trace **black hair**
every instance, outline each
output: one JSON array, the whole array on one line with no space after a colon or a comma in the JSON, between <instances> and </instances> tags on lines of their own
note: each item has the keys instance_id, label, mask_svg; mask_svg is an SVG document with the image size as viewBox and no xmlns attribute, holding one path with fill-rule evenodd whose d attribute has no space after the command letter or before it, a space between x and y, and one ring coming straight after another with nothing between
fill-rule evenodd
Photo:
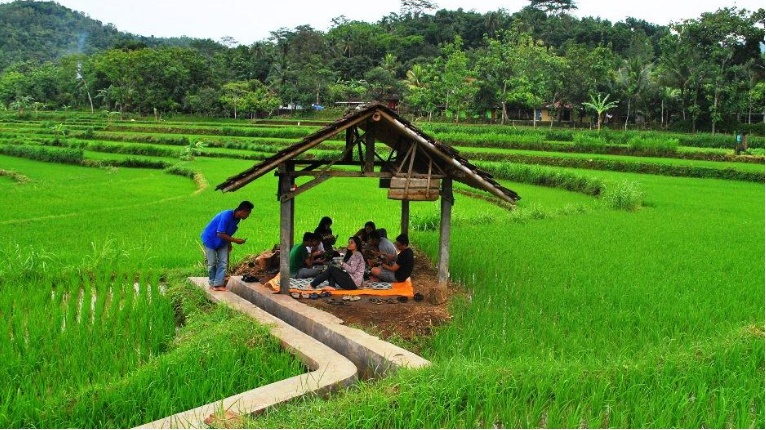
<instances>
[{"instance_id":1,"label":"black hair","mask_svg":"<svg viewBox=\"0 0 766 430\"><path fill-rule=\"evenodd\" d=\"M387 232L385 228L380 228L376 230L379 236L379 237L383 238L387 238Z\"/></svg>"},{"instance_id":2,"label":"black hair","mask_svg":"<svg viewBox=\"0 0 766 430\"><path fill-rule=\"evenodd\" d=\"M235 210L236 211L242 211L240 210L250 211L254 208L254 204L249 201L246 200L241 202Z\"/></svg>"},{"instance_id":3,"label":"black hair","mask_svg":"<svg viewBox=\"0 0 766 430\"><path fill-rule=\"evenodd\" d=\"M409 245L409 239L407 234L402 233L396 237L396 242L398 242L401 244L406 246Z\"/></svg>"},{"instance_id":4,"label":"black hair","mask_svg":"<svg viewBox=\"0 0 766 430\"><path fill-rule=\"evenodd\" d=\"M364 227L370 227L373 229L371 230L376 230L376 226L374 222L373 221L369 221L365 223Z\"/></svg>"},{"instance_id":5,"label":"black hair","mask_svg":"<svg viewBox=\"0 0 766 430\"><path fill-rule=\"evenodd\" d=\"M318 225L318 228L323 229L327 228L333 223L332 219L328 216L323 216L325 217L322 217Z\"/></svg>"},{"instance_id":6,"label":"black hair","mask_svg":"<svg viewBox=\"0 0 766 430\"><path fill-rule=\"evenodd\" d=\"M379 240L381 236L379 230L374 230L368 234L368 239L370 240L377 239Z\"/></svg>"},{"instance_id":7,"label":"black hair","mask_svg":"<svg viewBox=\"0 0 766 430\"><path fill-rule=\"evenodd\" d=\"M349 250L345 253L344 260L342 261L346 262L350 259L353 253L354 252L362 252L362 244L361 239L357 236L353 236L349 238L349 240L353 240L356 246L356 251L349 252L348 253Z\"/></svg>"},{"instance_id":8,"label":"black hair","mask_svg":"<svg viewBox=\"0 0 766 430\"><path fill-rule=\"evenodd\" d=\"M305 232L303 235L303 242L309 241L313 241L314 240L316 236L314 233L310 232Z\"/></svg>"}]
</instances>

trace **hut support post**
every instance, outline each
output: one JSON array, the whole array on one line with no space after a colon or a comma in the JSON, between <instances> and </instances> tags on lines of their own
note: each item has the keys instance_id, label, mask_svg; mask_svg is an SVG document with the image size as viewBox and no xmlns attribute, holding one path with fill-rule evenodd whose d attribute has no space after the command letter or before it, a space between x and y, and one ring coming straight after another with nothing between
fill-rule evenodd
<instances>
[{"instance_id":1,"label":"hut support post","mask_svg":"<svg viewBox=\"0 0 766 430\"><path fill-rule=\"evenodd\" d=\"M450 246L451 224L451 214L454 201L452 190L452 178L446 178L442 180L441 204L440 239L438 265L438 273L437 280L439 285L446 285L449 279L449 266Z\"/></svg>"},{"instance_id":2,"label":"hut support post","mask_svg":"<svg viewBox=\"0 0 766 430\"><path fill-rule=\"evenodd\" d=\"M281 202L280 207L280 293L285 294L289 294L290 280L290 253L292 246L293 237L294 206L294 197ZM290 177L289 172L284 172L279 175L279 196L289 192L292 186L293 179Z\"/></svg>"},{"instance_id":3,"label":"hut support post","mask_svg":"<svg viewBox=\"0 0 766 430\"><path fill-rule=\"evenodd\" d=\"M401 201L401 214L400 233L404 234L408 234L409 227L410 209L410 201L405 199Z\"/></svg>"},{"instance_id":4,"label":"hut support post","mask_svg":"<svg viewBox=\"0 0 766 430\"><path fill-rule=\"evenodd\" d=\"M363 171L366 172L374 172L375 148L375 126L371 125L368 129L365 134L365 155Z\"/></svg>"}]
</instances>

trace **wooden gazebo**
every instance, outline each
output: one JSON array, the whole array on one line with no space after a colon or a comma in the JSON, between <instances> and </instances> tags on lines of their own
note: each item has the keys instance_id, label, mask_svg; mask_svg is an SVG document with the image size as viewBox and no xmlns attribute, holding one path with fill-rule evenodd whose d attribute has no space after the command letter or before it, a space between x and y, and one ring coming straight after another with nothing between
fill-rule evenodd
<instances>
[{"instance_id":1,"label":"wooden gazebo","mask_svg":"<svg viewBox=\"0 0 766 430\"><path fill-rule=\"evenodd\" d=\"M277 196L281 203L280 216L280 284L282 293L289 293L289 253L293 245L295 197L332 177L378 177L381 188L388 188L388 199L401 200L401 233L407 233L409 229L409 201L434 201L441 197L441 217L438 268L438 283L445 284L449 278L449 252L451 224L451 208L454 203L452 185L453 180L490 193L503 201L513 204L521 198L515 192L500 185L489 174L478 169L451 147L438 142L382 104L374 103L363 106L248 169L227 179L215 188L224 192L235 191L276 168L279 179ZM298 159L300 155L345 130L345 148L338 156L331 159ZM376 152L375 142L380 142L390 149L387 155ZM314 178L296 188L295 179L300 176L309 176ZM334 166L360 166L359 171L333 169Z\"/></svg>"}]
</instances>

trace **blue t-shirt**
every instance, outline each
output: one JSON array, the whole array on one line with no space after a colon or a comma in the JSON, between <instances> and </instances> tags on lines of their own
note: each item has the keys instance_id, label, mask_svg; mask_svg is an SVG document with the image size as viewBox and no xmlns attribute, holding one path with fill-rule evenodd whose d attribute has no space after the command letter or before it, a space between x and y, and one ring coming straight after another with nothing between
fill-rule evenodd
<instances>
[{"instance_id":1,"label":"blue t-shirt","mask_svg":"<svg viewBox=\"0 0 766 430\"><path fill-rule=\"evenodd\" d=\"M237 231L238 227L239 219L234 216L234 210L226 210L217 214L204 229L201 234L202 243L208 248L217 249L229 244L216 234L219 232L232 236Z\"/></svg>"}]
</instances>

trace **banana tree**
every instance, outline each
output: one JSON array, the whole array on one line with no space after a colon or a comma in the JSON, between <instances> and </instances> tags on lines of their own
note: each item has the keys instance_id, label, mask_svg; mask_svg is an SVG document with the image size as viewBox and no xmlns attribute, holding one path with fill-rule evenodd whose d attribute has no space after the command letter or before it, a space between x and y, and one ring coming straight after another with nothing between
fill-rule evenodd
<instances>
[{"instance_id":1,"label":"banana tree","mask_svg":"<svg viewBox=\"0 0 766 430\"><path fill-rule=\"evenodd\" d=\"M597 114L597 130L600 131L603 117L603 114L610 109L614 108L618 105L618 101L608 101L610 94L605 95L602 100L600 93L597 97L590 93L591 102L584 102L583 105L586 109L594 110Z\"/></svg>"}]
</instances>

